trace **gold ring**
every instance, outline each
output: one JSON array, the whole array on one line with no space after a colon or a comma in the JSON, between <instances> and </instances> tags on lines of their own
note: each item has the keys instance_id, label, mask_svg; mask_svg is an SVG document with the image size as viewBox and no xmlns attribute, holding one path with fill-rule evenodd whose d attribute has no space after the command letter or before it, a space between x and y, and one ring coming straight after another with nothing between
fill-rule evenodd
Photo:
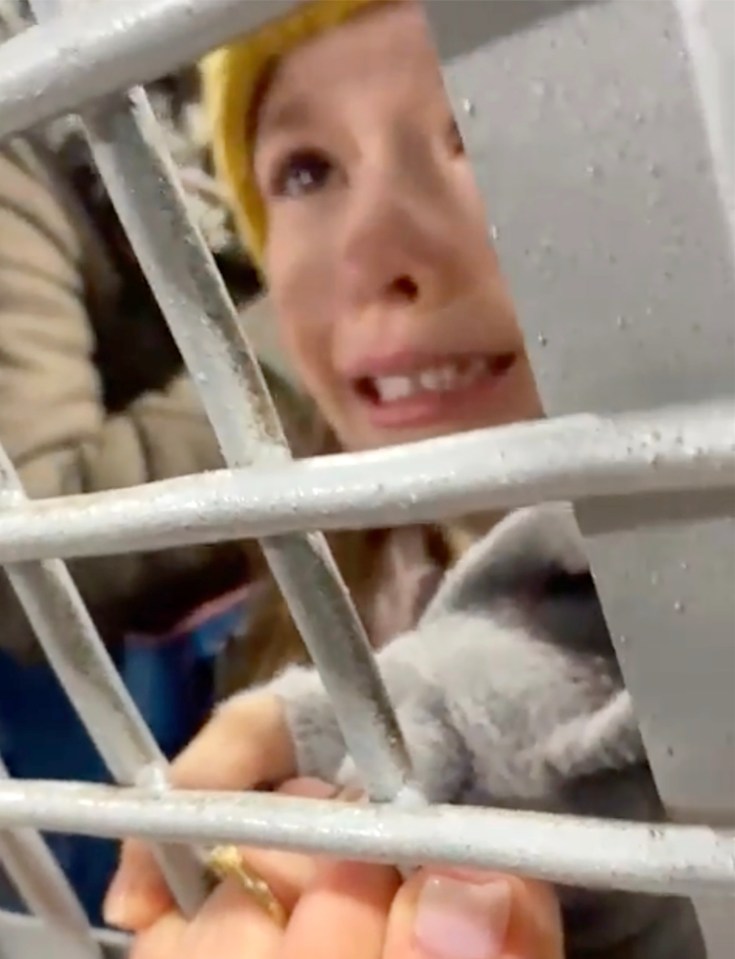
<instances>
[{"instance_id":1,"label":"gold ring","mask_svg":"<svg viewBox=\"0 0 735 959\"><path fill-rule=\"evenodd\" d=\"M207 868L216 879L223 881L231 877L235 878L246 892L281 929L287 925L287 914L285 908L275 895L266 881L247 861L244 855L236 845L214 847L207 857Z\"/></svg>"}]
</instances>

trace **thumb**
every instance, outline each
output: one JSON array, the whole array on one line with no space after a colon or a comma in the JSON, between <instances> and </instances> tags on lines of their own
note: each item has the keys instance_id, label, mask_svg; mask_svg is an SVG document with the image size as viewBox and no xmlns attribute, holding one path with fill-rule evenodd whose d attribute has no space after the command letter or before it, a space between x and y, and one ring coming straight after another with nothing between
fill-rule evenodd
<instances>
[{"instance_id":1,"label":"thumb","mask_svg":"<svg viewBox=\"0 0 735 959\"><path fill-rule=\"evenodd\" d=\"M405 883L394 900L389 922L384 959L564 959L563 936L559 906L553 891L543 884L504 875L456 870L420 870Z\"/></svg>"}]
</instances>

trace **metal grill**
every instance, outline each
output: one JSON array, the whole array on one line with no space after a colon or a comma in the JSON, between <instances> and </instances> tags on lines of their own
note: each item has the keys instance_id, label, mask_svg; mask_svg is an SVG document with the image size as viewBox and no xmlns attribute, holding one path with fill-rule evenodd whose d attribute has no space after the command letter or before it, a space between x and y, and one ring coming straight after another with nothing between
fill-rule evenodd
<instances>
[{"instance_id":1,"label":"metal grill","mask_svg":"<svg viewBox=\"0 0 735 959\"><path fill-rule=\"evenodd\" d=\"M55 670L121 788L12 781L0 766L0 859L41 923L0 915L0 955L5 959L46 954L50 940L65 959L125 954L125 941L94 933L36 829L151 838L182 909L195 908L204 888L195 858L175 842L239 841L394 862L442 861L512 869L561 881L695 896L711 959L725 959L732 951L735 835L730 828L735 810L735 624L733 620L735 432L733 393L735 275L734 8L730 0L577 0L427 4L447 79L515 296L549 420L392 450L291 463L273 407L217 270L186 210L181 189L141 85L169 72L290 6L285 0L135 0L69 6L57 17L56 0L33 0L40 25L0 47L0 137L9 137L66 112L80 110L99 170L199 391L229 466L221 472L116 492L30 502L6 456L0 458L0 559ZM628 687L633 695L656 780L672 817L702 824L658 827L496 811L422 808L392 708L358 619L318 529L394 525L563 498L574 500ZM61 559L244 537L258 537L332 699L347 743L373 798L392 805L344 810L332 804L262 795L177 794L166 789L165 765L113 666Z\"/></svg>"}]
</instances>

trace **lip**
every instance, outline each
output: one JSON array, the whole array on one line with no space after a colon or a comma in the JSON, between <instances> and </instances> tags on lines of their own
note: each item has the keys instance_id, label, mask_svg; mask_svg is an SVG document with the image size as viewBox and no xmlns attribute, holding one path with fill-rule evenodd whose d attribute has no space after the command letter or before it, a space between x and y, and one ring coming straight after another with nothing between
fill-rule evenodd
<instances>
[{"instance_id":1,"label":"lip","mask_svg":"<svg viewBox=\"0 0 735 959\"><path fill-rule=\"evenodd\" d=\"M437 427L444 423L458 423L477 420L478 407L483 407L503 385L517 364L518 355L509 353L497 358L507 357L507 362L495 369L491 368L476 381L449 391L425 391L418 394L386 403L371 400L355 386L355 392L372 426L381 429L416 429ZM407 355L391 356L370 365L369 372L363 373L359 378L399 375L408 375L431 366L446 364L449 358L445 355L433 360L425 356Z\"/></svg>"}]
</instances>

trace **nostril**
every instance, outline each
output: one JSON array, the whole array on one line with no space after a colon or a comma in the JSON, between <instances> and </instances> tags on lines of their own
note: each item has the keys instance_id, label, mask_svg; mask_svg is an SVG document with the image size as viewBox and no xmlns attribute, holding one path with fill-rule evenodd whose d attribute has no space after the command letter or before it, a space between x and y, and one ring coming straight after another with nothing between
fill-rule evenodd
<instances>
[{"instance_id":1,"label":"nostril","mask_svg":"<svg viewBox=\"0 0 735 959\"><path fill-rule=\"evenodd\" d=\"M401 275L393 280L390 286L391 292L405 299L413 301L417 299L419 291L417 283L408 275Z\"/></svg>"}]
</instances>

